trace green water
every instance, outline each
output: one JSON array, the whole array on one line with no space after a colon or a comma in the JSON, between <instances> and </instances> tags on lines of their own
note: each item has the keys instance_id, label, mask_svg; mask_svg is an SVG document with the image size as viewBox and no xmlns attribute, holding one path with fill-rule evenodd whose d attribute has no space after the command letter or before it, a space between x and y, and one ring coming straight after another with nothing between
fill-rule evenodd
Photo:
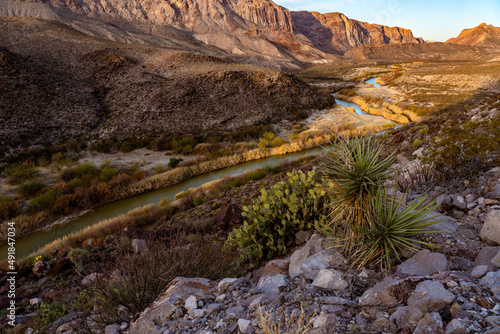
<instances>
[{"instance_id":1,"label":"green water","mask_svg":"<svg viewBox=\"0 0 500 334\"><path fill-rule=\"evenodd\" d=\"M28 255L47 244L59 238L71 233L81 230L85 227L99 222L128 212L133 209L149 204L158 204L162 198L174 199L176 194L189 189L198 187L206 183L223 178L227 176L235 176L240 175L247 171L262 168L267 166L272 167L276 166L286 161L292 161L308 155L317 155L323 151L321 147L283 155L279 155L251 161L197 176L176 185L138 195L111 203L99 207L71 221L64 224L54 226L49 230L40 230L16 241L16 258L21 258ZM0 246L0 259L5 259L7 256L7 244Z\"/></svg>"}]
</instances>

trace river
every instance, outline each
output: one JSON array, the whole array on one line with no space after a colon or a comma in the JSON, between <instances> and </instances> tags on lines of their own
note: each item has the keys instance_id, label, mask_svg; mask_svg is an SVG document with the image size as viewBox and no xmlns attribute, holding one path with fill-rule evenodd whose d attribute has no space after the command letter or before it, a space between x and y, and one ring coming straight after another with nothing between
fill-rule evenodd
<instances>
[{"instance_id":1,"label":"river","mask_svg":"<svg viewBox=\"0 0 500 334\"><path fill-rule=\"evenodd\" d=\"M55 224L51 229L45 230L40 230L16 241L16 256L18 259L26 256L49 243L68 234L81 230L87 226L94 224L103 220L109 219L128 212L136 208L149 204L157 204L164 198L174 199L177 194L183 191L201 186L205 183L224 178L227 176L236 176L250 170L262 168L267 166L272 167L276 166L287 160L292 161L308 155L316 155L322 152L324 148L315 148L284 155L278 155L256 160L250 161L234 166L199 175L176 185L138 195L128 198L116 201L99 207L63 224ZM359 106L353 103L335 99L336 103L350 108L354 108L358 114L367 115L371 115L363 112ZM0 245L0 259L5 259L7 256L7 245ZM366 83L373 83L378 86L375 82L376 78L367 81Z\"/></svg>"}]
</instances>

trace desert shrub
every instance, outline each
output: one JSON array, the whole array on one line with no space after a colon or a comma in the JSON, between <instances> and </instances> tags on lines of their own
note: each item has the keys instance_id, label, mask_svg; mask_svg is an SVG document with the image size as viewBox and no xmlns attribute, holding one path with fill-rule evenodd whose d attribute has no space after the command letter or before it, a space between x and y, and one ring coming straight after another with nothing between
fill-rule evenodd
<instances>
[{"instance_id":1,"label":"desert shrub","mask_svg":"<svg viewBox=\"0 0 500 334\"><path fill-rule=\"evenodd\" d=\"M418 148L423 144L423 140L419 138L415 139L412 145L414 148Z\"/></svg>"},{"instance_id":2,"label":"desert shrub","mask_svg":"<svg viewBox=\"0 0 500 334\"><path fill-rule=\"evenodd\" d=\"M21 209L15 201L10 198L6 196L0 196L0 221L3 220L9 219L16 216L20 214L21 210Z\"/></svg>"},{"instance_id":3,"label":"desert shrub","mask_svg":"<svg viewBox=\"0 0 500 334\"><path fill-rule=\"evenodd\" d=\"M188 136L182 136L181 138L173 140L171 145L174 152L180 154L188 154L192 153L193 149L198 143L195 138Z\"/></svg>"},{"instance_id":4,"label":"desert shrub","mask_svg":"<svg viewBox=\"0 0 500 334\"><path fill-rule=\"evenodd\" d=\"M52 323L70 312L70 310L66 304L57 304L59 303L51 304L46 304L42 303L38 311L38 316L37 318L38 326L46 326Z\"/></svg>"},{"instance_id":5,"label":"desert shrub","mask_svg":"<svg viewBox=\"0 0 500 334\"><path fill-rule=\"evenodd\" d=\"M85 249L79 248L71 248L68 253L68 257L71 261L73 264L76 270L79 274L83 274L85 271L84 265L85 259L87 256L87 252Z\"/></svg>"},{"instance_id":6,"label":"desert shrub","mask_svg":"<svg viewBox=\"0 0 500 334\"><path fill-rule=\"evenodd\" d=\"M121 187L126 185L131 182L132 178L130 175L126 174L119 174L114 176L113 176L109 182L108 183L109 187L113 188L117 187Z\"/></svg>"},{"instance_id":7,"label":"desert shrub","mask_svg":"<svg viewBox=\"0 0 500 334\"><path fill-rule=\"evenodd\" d=\"M428 134L429 130L429 128L426 124L422 129L419 130L418 134L421 136Z\"/></svg>"},{"instance_id":8,"label":"desert shrub","mask_svg":"<svg viewBox=\"0 0 500 334\"><path fill-rule=\"evenodd\" d=\"M383 145L374 137L367 136L363 137L347 137L341 137L329 147L325 155L326 159L322 167L324 174L330 182L328 192L331 198L329 221L327 225L330 234L346 240L343 246L345 254L350 255L356 246L352 238L357 234L354 226L370 226L368 215L370 204L379 189L388 179L390 174L394 171L391 166L395 161L395 155L391 154L386 157L382 157Z\"/></svg>"},{"instance_id":9,"label":"desert shrub","mask_svg":"<svg viewBox=\"0 0 500 334\"><path fill-rule=\"evenodd\" d=\"M263 125L257 125L255 126L245 127L241 129L228 134L227 134L225 139L226 141L235 142L239 142L246 141L254 139L257 139L262 136L264 132L265 132L269 129Z\"/></svg>"},{"instance_id":10,"label":"desert shrub","mask_svg":"<svg viewBox=\"0 0 500 334\"><path fill-rule=\"evenodd\" d=\"M128 153L134 150L133 146L128 142L122 142L120 146L120 152L124 153Z\"/></svg>"},{"instance_id":11,"label":"desert shrub","mask_svg":"<svg viewBox=\"0 0 500 334\"><path fill-rule=\"evenodd\" d=\"M135 180L140 180L144 178L144 173L141 171L134 171L132 174L132 178Z\"/></svg>"},{"instance_id":12,"label":"desert shrub","mask_svg":"<svg viewBox=\"0 0 500 334\"><path fill-rule=\"evenodd\" d=\"M274 133L270 132L265 132L262 137L259 141L258 147L260 148L273 147L278 147L284 144L284 140L278 137L275 137Z\"/></svg>"},{"instance_id":13,"label":"desert shrub","mask_svg":"<svg viewBox=\"0 0 500 334\"><path fill-rule=\"evenodd\" d=\"M371 198L371 203L369 213L370 226L356 226L360 228L355 241L359 245L351 258L353 260L352 265L356 266L360 269L369 264L375 266L379 266L381 270L388 271L391 267L391 263L395 260L399 261L417 251L422 245L433 247L431 244L414 238L416 236L430 232L428 227L436 222L436 217L430 217L429 214L437 207L430 204L424 205L428 198L422 197L412 202L403 209L399 201L398 203L395 196L389 197L385 188L381 186L377 195Z\"/></svg>"},{"instance_id":14,"label":"desert shrub","mask_svg":"<svg viewBox=\"0 0 500 334\"><path fill-rule=\"evenodd\" d=\"M178 166L177 165L183 160L181 158L177 158L171 157L173 158L170 158L168 165L170 168L174 168Z\"/></svg>"},{"instance_id":15,"label":"desert shrub","mask_svg":"<svg viewBox=\"0 0 500 334\"><path fill-rule=\"evenodd\" d=\"M310 228L324 218L320 213L325 201L325 192L321 189L315 169L305 174L301 170L288 173L288 180L277 183L268 190L262 188L260 197L252 201L251 205L243 207L243 216L247 219L241 228L233 230L227 242L228 247L242 247L245 257L253 262L258 262L264 259L271 259L278 255L286 254L288 248L293 242L295 233L300 230Z\"/></svg>"},{"instance_id":16,"label":"desert shrub","mask_svg":"<svg viewBox=\"0 0 500 334\"><path fill-rule=\"evenodd\" d=\"M90 182L94 178L99 176L100 172L96 166L92 164L85 163L71 168L66 168L61 171L61 177L65 182L69 182L76 178L80 179L85 182Z\"/></svg>"},{"instance_id":17,"label":"desert shrub","mask_svg":"<svg viewBox=\"0 0 500 334\"><path fill-rule=\"evenodd\" d=\"M396 196L389 197L386 182L394 170L391 166L395 160L395 156L391 154L386 157L382 156L383 146L373 137L342 138L327 151L327 158L323 170L326 176L330 181L328 193L331 197L330 220L318 228L323 232L331 236L335 245L343 247L343 252L352 260L351 265L360 268L366 265L378 265L383 270L388 270L393 262L409 255L419 247L422 242L412 239L417 235L428 232L428 226L436 222L433 218L428 219L427 215L434 207L424 205L425 198L418 199L411 203L404 209L400 207L400 202L396 202Z\"/></svg>"},{"instance_id":18,"label":"desert shrub","mask_svg":"<svg viewBox=\"0 0 500 334\"><path fill-rule=\"evenodd\" d=\"M33 164L29 163L24 163L11 167L7 169L8 182L12 184L17 184L23 181L34 178L38 175L38 170Z\"/></svg>"},{"instance_id":19,"label":"desert shrub","mask_svg":"<svg viewBox=\"0 0 500 334\"><path fill-rule=\"evenodd\" d=\"M101 169L99 175L99 179L104 182L108 182L109 181L115 176L119 174L119 172L117 169L109 167L107 167Z\"/></svg>"},{"instance_id":20,"label":"desert shrub","mask_svg":"<svg viewBox=\"0 0 500 334\"><path fill-rule=\"evenodd\" d=\"M426 157L425 161L433 164L436 170L439 171L444 178L451 178L459 176L471 177L488 168L496 166L500 163L500 117L476 122L469 121L464 123L455 124L441 129L431 146L429 155Z\"/></svg>"},{"instance_id":21,"label":"desert shrub","mask_svg":"<svg viewBox=\"0 0 500 334\"><path fill-rule=\"evenodd\" d=\"M147 248L136 254L126 249L117 249L117 257L111 257L107 254L101 254L99 261L104 265L96 266L101 273L96 280L91 291L101 304L108 306L100 313L109 312L103 317L113 321L117 321L118 314L110 314L120 305L124 306L132 315L137 315L154 301L172 279L176 277L204 277L215 279L226 277L238 274L233 255L223 250L222 245L219 241L200 235L193 235L188 238L185 233L180 232L171 236L169 244L153 240L147 240Z\"/></svg>"},{"instance_id":22,"label":"desert shrub","mask_svg":"<svg viewBox=\"0 0 500 334\"><path fill-rule=\"evenodd\" d=\"M313 320L316 314L303 308L301 308L300 312L296 309L290 313L286 312L277 312L271 309L265 312L262 308L258 308L258 314L259 328L255 329L258 334L295 334L324 333L321 332L314 331Z\"/></svg>"},{"instance_id":23,"label":"desert shrub","mask_svg":"<svg viewBox=\"0 0 500 334\"><path fill-rule=\"evenodd\" d=\"M74 194L64 194L60 196L55 200L53 207L54 212L61 214L68 214L72 212L77 208L76 197Z\"/></svg>"},{"instance_id":24,"label":"desert shrub","mask_svg":"<svg viewBox=\"0 0 500 334\"><path fill-rule=\"evenodd\" d=\"M42 180L34 178L36 179L31 179L24 182L19 186L16 188L16 192L25 197L31 197L36 195L37 194L46 186Z\"/></svg>"},{"instance_id":25,"label":"desert shrub","mask_svg":"<svg viewBox=\"0 0 500 334\"><path fill-rule=\"evenodd\" d=\"M155 173L155 174L159 174L165 172L165 167L162 165L158 165L153 168L153 169Z\"/></svg>"},{"instance_id":26,"label":"desert shrub","mask_svg":"<svg viewBox=\"0 0 500 334\"><path fill-rule=\"evenodd\" d=\"M55 202L60 193L59 189L51 188L49 189L43 193L29 200L29 207L31 211L33 211L52 210Z\"/></svg>"}]
</instances>

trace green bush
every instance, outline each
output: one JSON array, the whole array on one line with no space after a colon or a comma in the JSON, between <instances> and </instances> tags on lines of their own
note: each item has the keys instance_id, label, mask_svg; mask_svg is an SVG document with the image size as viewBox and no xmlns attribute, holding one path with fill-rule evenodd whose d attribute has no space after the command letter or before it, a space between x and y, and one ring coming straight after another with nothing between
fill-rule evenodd
<instances>
[{"instance_id":1,"label":"green bush","mask_svg":"<svg viewBox=\"0 0 500 334\"><path fill-rule=\"evenodd\" d=\"M250 206L244 206L242 215L247 218L242 227L232 231L227 242L228 247L233 247L241 246L245 257L255 263L259 262L264 259L271 259L278 255L286 254L287 250L293 243L295 233L300 230L310 228L324 218L320 213L326 200L325 193L318 182L318 178L315 169L305 174L301 170L288 173L288 180L277 183L268 190L262 188L260 197L252 202Z\"/></svg>"},{"instance_id":2,"label":"green bush","mask_svg":"<svg viewBox=\"0 0 500 334\"><path fill-rule=\"evenodd\" d=\"M16 188L16 192L25 197L30 197L34 196L40 192L45 186L44 182L39 179L31 179L24 182L19 186Z\"/></svg>"},{"instance_id":3,"label":"green bush","mask_svg":"<svg viewBox=\"0 0 500 334\"><path fill-rule=\"evenodd\" d=\"M418 133L420 136L428 134L429 130L429 128L426 124Z\"/></svg>"},{"instance_id":4,"label":"green bush","mask_svg":"<svg viewBox=\"0 0 500 334\"><path fill-rule=\"evenodd\" d=\"M282 138L276 137L275 137L274 133L270 132L264 132L263 136L259 141L258 147L260 148L273 147L278 147L284 144L284 140Z\"/></svg>"},{"instance_id":5,"label":"green bush","mask_svg":"<svg viewBox=\"0 0 500 334\"><path fill-rule=\"evenodd\" d=\"M30 210L34 211L51 210L53 209L53 206L60 192L59 190L52 188L33 198L29 201L29 206Z\"/></svg>"},{"instance_id":6,"label":"green bush","mask_svg":"<svg viewBox=\"0 0 500 334\"><path fill-rule=\"evenodd\" d=\"M23 181L34 178L38 175L38 171L36 167L32 164L28 163L24 163L19 165L11 167L12 168L7 169L8 181L9 183L13 184L17 184Z\"/></svg>"},{"instance_id":7,"label":"green bush","mask_svg":"<svg viewBox=\"0 0 500 334\"><path fill-rule=\"evenodd\" d=\"M180 158L176 158L172 157L174 158L170 158L168 165L170 168L174 168L178 166L177 165L183 160Z\"/></svg>"},{"instance_id":8,"label":"green bush","mask_svg":"<svg viewBox=\"0 0 500 334\"><path fill-rule=\"evenodd\" d=\"M198 143L193 137L187 136L183 136L182 138L176 139L172 141L172 149L175 153L182 154L190 154Z\"/></svg>"},{"instance_id":9,"label":"green bush","mask_svg":"<svg viewBox=\"0 0 500 334\"><path fill-rule=\"evenodd\" d=\"M122 142L120 146L120 152L124 153L128 153L132 151L133 151L133 146L128 142Z\"/></svg>"},{"instance_id":10,"label":"green bush","mask_svg":"<svg viewBox=\"0 0 500 334\"><path fill-rule=\"evenodd\" d=\"M415 139L412 145L414 148L418 148L423 144L423 140L418 138L416 139Z\"/></svg>"},{"instance_id":11,"label":"green bush","mask_svg":"<svg viewBox=\"0 0 500 334\"><path fill-rule=\"evenodd\" d=\"M117 169L109 167L101 169L99 176L99 179L104 182L108 182L109 181L115 176L119 174L119 172Z\"/></svg>"}]
</instances>

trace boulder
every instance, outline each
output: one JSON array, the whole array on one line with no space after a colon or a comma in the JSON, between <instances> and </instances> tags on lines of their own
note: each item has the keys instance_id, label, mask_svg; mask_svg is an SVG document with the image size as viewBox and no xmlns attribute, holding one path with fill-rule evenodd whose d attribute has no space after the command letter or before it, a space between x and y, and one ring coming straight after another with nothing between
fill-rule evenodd
<instances>
[{"instance_id":1,"label":"boulder","mask_svg":"<svg viewBox=\"0 0 500 334\"><path fill-rule=\"evenodd\" d=\"M313 280L321 269L326 269L333 266L340 265L344 265L346 262L345 258L336 249L326 246L325 245L325 240L317 234L314 234L311 238L303 247L293 253L290 259L289 274L292 279L296 277L302 277Z\"/></svg>"},{"instance_id":2,"label":"boulder","mask_svg":"<svg viewBox=\"0 0 500 334\"><path fill-rule=\"evenodd\" d=\"M466 329L463 323L460 319L452 319L448 324L446 327L445 334L464 334L466 333Z\"/></svg>"},{"instance_id":3,"label":"boulder","mask_svg":"<svg viewBox=\"0 0 500 334\"><path fill-rule=\"evenodd\" d=\"M346 289L349 285L343 278L343 273L339 271L331 269L321 269L314 279L311 285L318 287L330 290L342 290Z\"/></svg>"},{"instance_id":4,"label":"boulder","mask_svg":"<svg viewBox=\"0 0 500 334\"><path fill-rule=\"evenodd\" d=\"M490 272L485 275L480 281L480 284L482 284L486 286L493 294L499 296L500 298L500 271L495 271L497 272Z\"/></svg>"},{"instance_id":5,"label":"boulder","mask_svg":"<svg viewBox=\"0 0 500 334\"><path fill-rule=\"evenodd\" d=\"M460 210L465 211L467 208L467 204L463 196L457 195L453 195L451 196L452 202L452 207L454 207Z\"/></svg>"},{"instance_id":6,"label":"boulder","mask_svg":"<svg viewBox=\"0 0 500 334\"><path fill-rule=\"evenodd\" d=\"M278 274L280 275L265 276L261 277L258 283L257 288L259 291L268 294L274 293L278 293L288 288L290 283L286 275Z\"/></svg>"},{"instance_id":7,"label":"boulder","mask_svg":"<svg viewBox=\"0 0 500 334\"><path fill-rule=\"evenodd\" d=\"M137 320L130 324L130 334L156 334L158 333L156 324L162 324L169 320L179 305L183 305L188 297L193 296L201 300L213 299L215 295L217 283L211 280L202 278L188 278L178 277L168 284L165 291L147 308L140 314Z\"/></svg>"},{"instance_id":8,"label":"boulder","mask_svg":"<svg viewBox=\"0 0 500 334\"><path fill-rule=\"evenodd\" d=\"M432 274L449 270L448 263L446 258L443 254L439 253L433 253L426 249L424 249L415 255L398 266L397 273L411 275L420 275L424 276Z\"/></svg>"},{"instance_id":9,"label":"boulder","mask_svg":"<svg viewBox=\"0 0 500 334\"><path fill-rule=\"evenodd\" d=\"M121 329L119 325L109 325L105 327L105 334L119 334L121 333Z\"/></svg>"},{"instance_id":10,"label":"boulder","mask_svg":"<svg viewBox=\"0 0 500 334\"><path fill-rule=\"evenodd\" d=\"M492 263L492 259L500 252L500 247L494 247L488 246L490 247L484 247L480 250L473 263L473 267L482 266L480 265L485 265L488 267L488 271L492 271L496 270L497 266L496 268Z\"/></svg>"},{"instance_id":11,"label":"boulder","mask_svg":"<svg viewBox=\"0 0 500 334\"><path fill-rule=\"evenodd\" d=\"M397 308L395 312L391 315L389 319L392 324L398 329L403 329L408 327L408 316L409 318L408 311L408 306L402 306Z\"/></svg>"},{"instance_id":12,"label":"boulder","mask_svg":"<svg viewBox=\"0 0 500 334\"><path fill-rule=\"evenodd\" d=\"M451 209L452 200L450 196L445 194L439 196L435 199L437 206L438 204L438 209L440 212L444 212L449 210L450 209Z\"/></svg>"},{"instance_id":13,"label":"boulder","mask_svg":"<svg viewBox=\"0 0 500 334\"><path fill-rule=\"evenodd\" d=\"M500 243L500 210L491 210L487 215L484 223L482 227L480 232L480 236L482 240L490 244L499 245Z\"/></svg>"},{"instance_id":14,"label":"boulder","mask_svg":"<svg viewBox=\"0 0 500 334\"><path fill-rule=\"evenodd\" d=\"M237 278L225 278L219 282L218 286L218 290L219 294L225 293L237 280Z\"/></svg>"},{"instance_id":15,"label":"boulder","mask_svg":"<svg viewBox=\"0 0 500 334\"><path fill-rule=\"evenodd\" d=\"M388 276L383 280L364 292L359 301L359 305L369 305L388 306L406 300L411 292L412 292L420 279L418 278L396 279L390 276Z\"/></svg>"},{"instance_id":16,"label":"boulder","mask_svg":"<svg viewBox=\"0 0 500 334\"><path fill-rule=\"evenodd\" d=\"M496 198L500 199L500 183L498 184L496 184L492 191L487 194L488 197L492 198Z\"/></svg>"},{"instance_id":17,"label":"boulder","mask_svg":"<svg viewBox=\"0 0 500 334\"><path fill-rule=\"evenodd\" d=\"M312 319L311 320L311 321L313 328L327 330L325 329L335 328L336 324L337 324L338 320L336 316L332 314L328 314L322 313Z\"/></svg>"},{"instance_id":18,"label":"boulder","mask_svg":"<svg viewBox=\"0 0 500 334\"><path fill-rule=\"evenodd\" d=\"M309 240L312 234L312 232L311 231L307 231L301 230L302 231L298 231L295 235L295 242L298 246L299 245L303 244Z\"/></svg>"},{"instance_id":19,"label":"boulder","mask_svg":"<svg viewBox=\"0 0 500 334\"><path fill-rule=\"evenodd\" d=\"M284 274L288 273L288 271L290 263L290 259L288 258L289 259L284 259L272 260L267 263L263 269L262 274L262 276L275 275L280 274Z\"/></svg>"},{"instance_id":20,"label":"boulder","mask_svg":"<svg viewBox=\"0 0 500 334\"><path fill-rule=\"evenodd\" d=\"M38 277L45 275L50 268L50 267L49 263L43 260L39 260L35 262L32 272Z\"/></svg>"},{"instance_id":21,"label":"boulder","mask_svg":"<svg viewBox=\"0 0 500 334\"><path fill-rule=\"evenodd\" d=\"M455 299L455 295L446 289L440 282L429 280L419 283L414 291L408 299L408 303L410 318L410 322L415 322L421 319L427 312L437 312L443 309L452 303Z\"/></svg>"},{"instance_id":22,"label":"boulder","mask_svg":"<svg viewBox=\"0 0 500 334\"><path fill-rule=\"evenodd\" d=\"M197 300L196 296L192 295L186 299L186 300L184 304L184 308L187 310L193 309L197 309L198 307Z\"/></svg>"}]
</instances>

